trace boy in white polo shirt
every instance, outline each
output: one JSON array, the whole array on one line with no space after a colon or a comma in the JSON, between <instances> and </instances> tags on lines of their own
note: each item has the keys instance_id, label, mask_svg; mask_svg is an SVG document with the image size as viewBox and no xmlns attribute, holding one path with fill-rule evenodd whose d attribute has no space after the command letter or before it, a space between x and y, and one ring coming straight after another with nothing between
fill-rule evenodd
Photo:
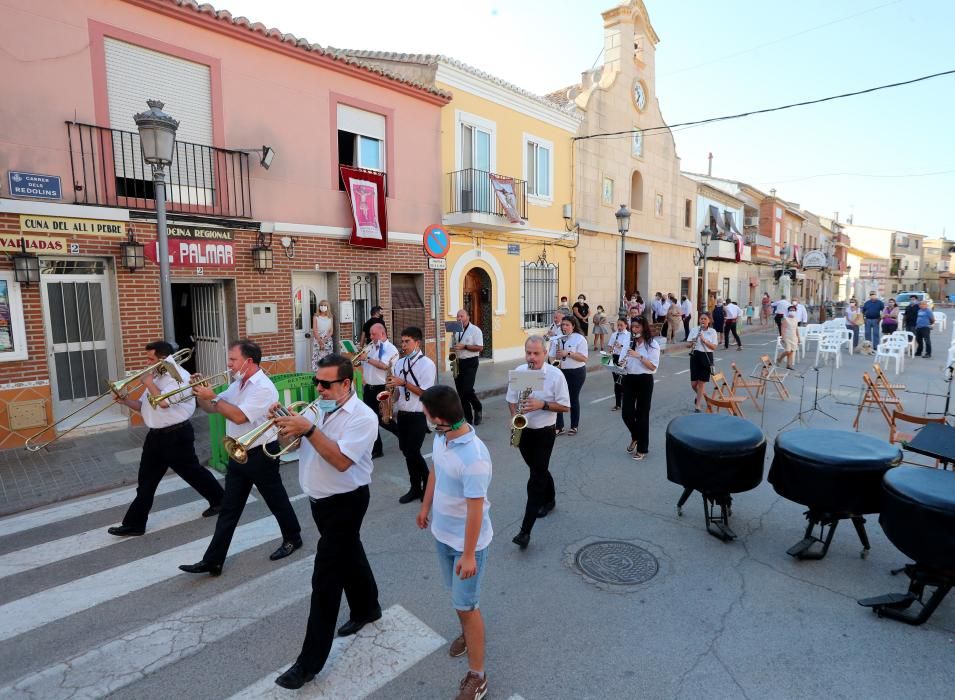
<instances>
[{"instance_id":1,"label":"boy in white polo shirt","mask_svg":"<svg viewBox=\"0 0 955 700\"><path fill-rule=\"evenodd\" d=\"M490 520L487 493L491 478L491 463L489 451L464 418L463 408L456 392L448 386L438 385L426 389L420 397L429 426L435 433L432 455L433 465L417 521L419 528L426 529L432 511L431 531L435 538L440 568L462 626L462 635L452 642L449 654L456 657L468 654L469 671L461 682L457 700L481 700L488 693L484 666L485 650L484 624L479 608L479 590L484 571L488 546L493 534Z\"/></svg>"}]
</instances>

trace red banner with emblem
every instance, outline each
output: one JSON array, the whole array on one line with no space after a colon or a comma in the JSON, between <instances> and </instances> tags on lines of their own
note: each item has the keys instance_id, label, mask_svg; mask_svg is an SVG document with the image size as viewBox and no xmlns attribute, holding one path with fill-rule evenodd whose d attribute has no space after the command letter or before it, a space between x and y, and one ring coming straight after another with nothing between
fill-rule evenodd
<instances>
[{"instance_id":1,"label":"red banner with emblem","mask_svg":"<svg viewBox=\"0 0 955 700\"><path fill-rule=\"evenodd\" d=\"M353 229L348 243L354 246L378 248L387 248L387 224L385 178L384 173L354 168L342 165L340 169L353 218Z\"/></svg>"}]
</instances>

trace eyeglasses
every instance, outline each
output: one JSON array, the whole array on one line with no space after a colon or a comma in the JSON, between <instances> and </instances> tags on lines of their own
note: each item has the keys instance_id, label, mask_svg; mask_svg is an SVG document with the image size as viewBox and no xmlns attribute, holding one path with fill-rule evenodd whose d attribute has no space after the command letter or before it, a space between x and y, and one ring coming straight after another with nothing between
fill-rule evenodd
<instances>
[{"instance_id":1,"label":"eyeglasses","mask_svg":"<svg viewBox=\"0 0 955 700\"><path fill-rule=\"evenodd\" d=\"M319 386L324 389L329 389L335 384L345 381L344 379L328 380L319 379L316 377L312 377L313 384L317 387Z\"/></svg>"}]
</instances>

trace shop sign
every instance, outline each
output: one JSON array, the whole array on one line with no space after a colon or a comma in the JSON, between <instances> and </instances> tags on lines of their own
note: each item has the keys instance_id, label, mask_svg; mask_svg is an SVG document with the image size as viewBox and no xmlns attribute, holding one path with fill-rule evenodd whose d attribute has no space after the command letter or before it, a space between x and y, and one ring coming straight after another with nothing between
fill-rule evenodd
<instances>
[{"instance_id":1,"label":"shop sign","mask_svg":"<svg viewBox=\"0 0 955 700\"><path fill-rule=\"evenodd\" d=\"M25 246L27 252L38 254L61 254L67 252L67 238L28 235L8 234L0 234L0 252L18 252L22 251L21 240Z\"/></svg>"},{"instance_id":2,"label":"shop sign","mask_svg":"<svg viewBox=\"0 0 955 700\"><path fill-rule=\"evenodd\" d=\"M57 176L19 171L8 171L8 187L10 195L16 197L25 197L54 200L62 199L61 177Z\"/></svg>"},{"instance_id":3,"label":"shop sign","mask_svg":"<svg viewBox=\"0 0 955 700\"><path fill-rule=\"evenodd\" d=\"M119 221L68 218L64 217L47 216L20 215L20 230L25 233L56 233L121 237L126 237L126 223Z\"/></svg>"},{"instance_id":4,"label":"shop sign","mask_svg":"<svg viewBox=\"0 0 955 700\"><path fill-rule=\"evenodd\" d=\"M179 268L190 267L203 267L230 268L235 266L235 255L233 243L229 242L213 242L180 238L170 238L168 242L170 266ZM147 258L154 262L158 262L158 241L150 246L146 246L145 253Z\"/></svg>"},{"instance_id":5,"label":"shop sign","mask_svg":"<svg viewBox=\"0 0 955 700\"><path fill-rule=\"evenodd\" d=\"M806 253L803 258L802 265L803 269L823 269L828 267L828 262L825 252L818 250L813 250Z\"/></svg>"},{"instance_id":6,"label":"shop sign","mask_svg":"<svg viewBox=\"0 0 955 700\"><path fill-rule=\"evenodd\" d=\"M230 241L234 240L234 234L232 230L207 228L189 226L169 225L167 230L169 238L182 238L199 240L218 241Z\"/></svg>"}]
</instances>

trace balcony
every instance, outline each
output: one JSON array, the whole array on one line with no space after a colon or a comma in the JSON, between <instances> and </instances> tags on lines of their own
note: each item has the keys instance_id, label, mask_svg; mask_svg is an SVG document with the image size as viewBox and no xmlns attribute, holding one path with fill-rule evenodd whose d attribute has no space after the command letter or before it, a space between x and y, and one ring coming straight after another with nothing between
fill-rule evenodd
<instances>
[{"instance_id":1,"label":"balcony","mask_svg":"<svg viewBox=\"0 0 955 700\"><path fill-rule=\"evenodd\" d=\"M67 121L68 136L75 204L146 210L155 210L155 196L151 167L143 161L138 133ZM249 158L247 153L180 141L176 141L173 163L167 168L166 185L167 212L234 218L252 218Z\"/></svg>"},{"instance_id":2,"label":"balcony","mask_svg":"<svg viewBox=\"0 0 955 700\"><path fill-rule=\"evenodd\" d=\"M450 194L450 205L443 219L444 225L463 226L470 226L492 230L507 231L518 229L524 226L527 218L527 192L526 181L512 178L474 169L465 169L448 173L448 183ZM492 176L505 178L508 183L513 183L513 207L522 222L512 222L492 185Z\"/></svg>"},{"instance_id":3,"label":"balcony","mask_svg":"<svg viewBox=\"0 0 955 700\"><path fill-rule=\"evenodd\" d=\"M707 253L710 259L718 259L736 262L736 245L735 241L715 239L710 241ZM744 245L742 251L740 262L750 262L752 258L750 246Z\"/></svg>"},{"instance_id":4,"label":"balcony","mask_svg":"<svg viewBox=\"0 0 955 700\"><path fill-rule=\"evenodd\" d=\"M755 245L757 245L766 248L772 248L773 243L770 237L759 234L755 235Z\"/></svg>"}]
</instances>

